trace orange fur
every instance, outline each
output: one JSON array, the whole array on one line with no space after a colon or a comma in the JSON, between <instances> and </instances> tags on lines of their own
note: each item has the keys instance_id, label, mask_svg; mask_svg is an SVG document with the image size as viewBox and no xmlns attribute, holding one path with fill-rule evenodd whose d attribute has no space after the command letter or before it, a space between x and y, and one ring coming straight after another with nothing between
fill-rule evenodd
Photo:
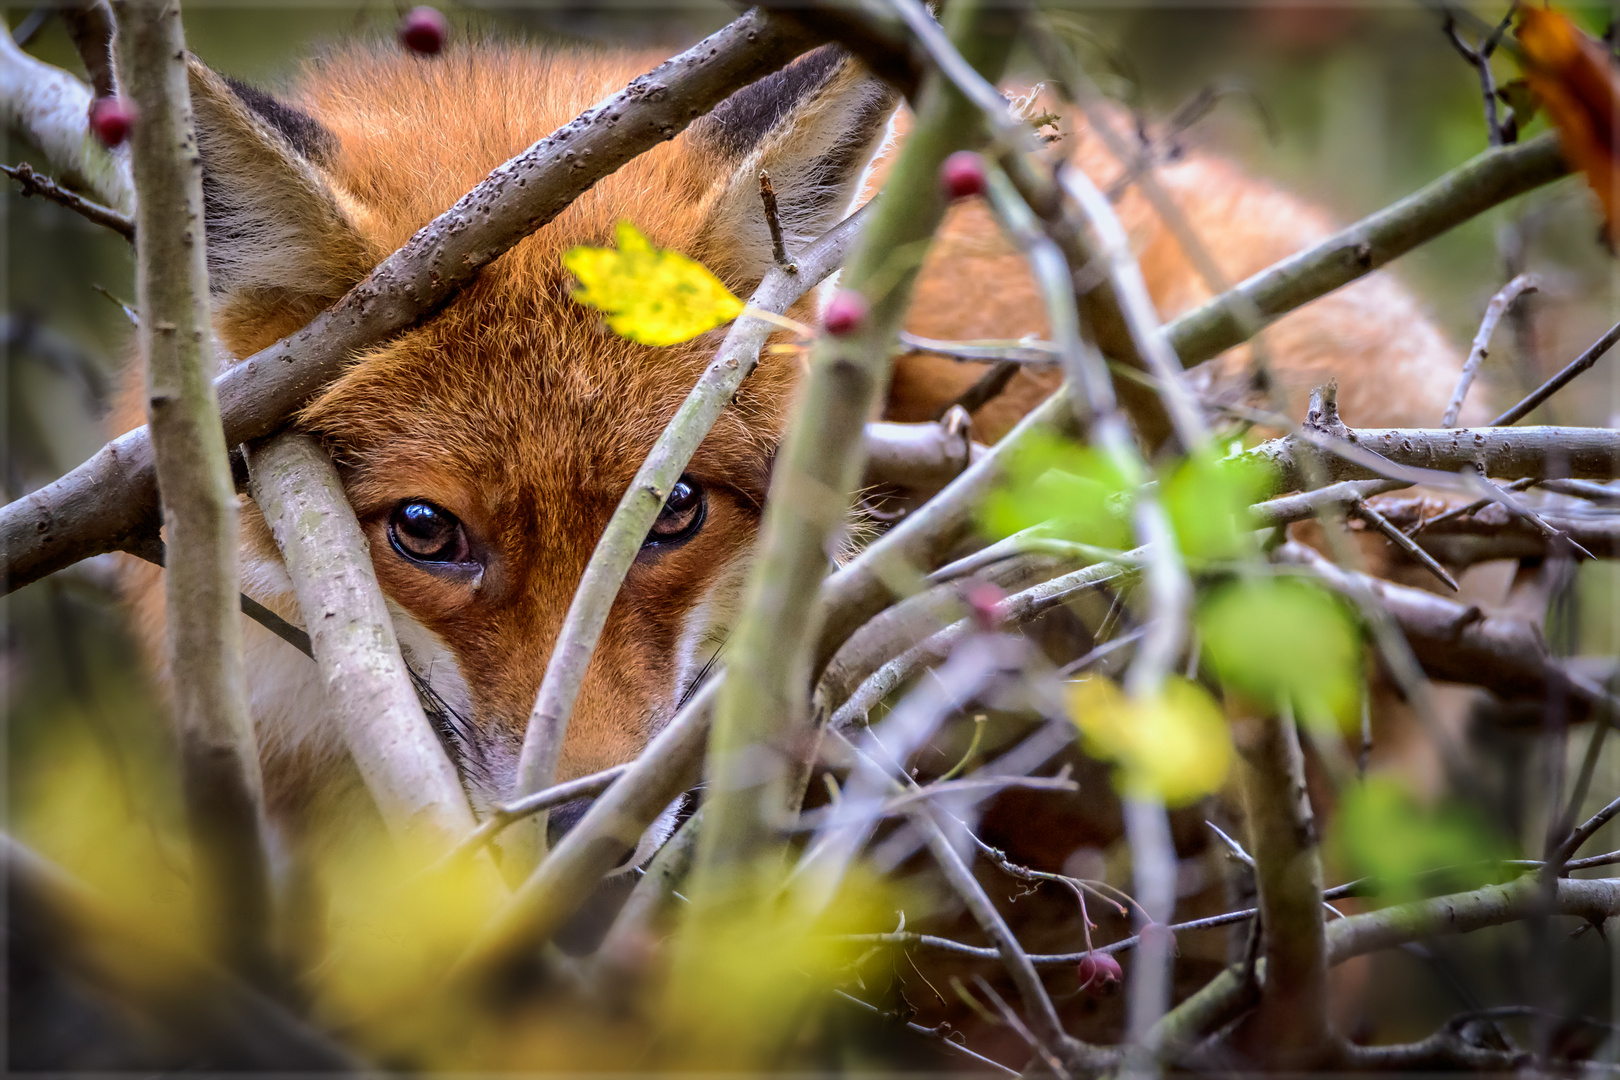
<instances>
[{"instance_id":1,"label":"orange fur","mask_svg":"<svg viewBox=\"0 0 1620 1080\"><path fill-rule=\"evenodd\" d=\"M635 346L604 331L597 316L572 301L559 255L572 245L609 243L615 221L628 217L656 242L707 262L744 295L757 278L757 236L741 237L737 179L752 172L691 133L645 154L598 184L553 222L490 265L473 285L425 324L364 354L297 419L333 449L411 662L470 718L477 734L461 760L481 804L507 797L529 709L572 593L599 535L638 465L711 356L717 334L667 350ZM308 272L220 280L215 323L230 354L242 358L294 329L501 163L653 64L654 57L479 45L426 62L391 49L352 48L310 65L289 99L332 133L332 146L315 167L342 219L333 227L328 210L287 224L293 250L241 256L307 259ZM646 550L627 577L580 695L561 762L561 777L574 777L631 758L658 727L725 632L738 594L796 377L795 361L767 354L689 467L709 493L707 524L683 547ZM1337 372L1350 422L1433 422L1459 365L1457 355L1388 275L1377 275L1280 322L1267 336L1274 362L1293 394ZM1046 330L1024 263L1005 246L982 203L954 207L919 284L911 328L932 337L1014 337ZM1330 228L1323 214L1217 160L1196 155L1160 174L1228 275L1238 279L1311 242ZM341 742L322 720L311 666L254 626L248 631L255 712L274 806L301 807L311 787L343 773ZM427 498L464 522L484 572L476 580L436 573L397 554L386 533L393 507ZM1170 236L1134 192L1120 204L1160 311L1169 317L1208 296ZM889 411L895 419L923 419L979 375L977 366L912 356L898 364ZM864 82L846 70L820 100L789 117L801 138L774 138L762 152L788 169L843 123L836 108ZM296 622L296 605L263 521L250 512L244 532L244 588ZM249 209L272 210L309 176L274 160L284 149L271 137L240 160L270 163L226 178ZM221 139L267 139L204 72L193 77L199 119ZM994 438L1053 387L1053 377L1021 377L976 416L978 437ZM129 579L143 637L161 642L161 575L141 569ZM1071 135L1074 161L1106 184L1115 168L1092 139ZM131 387L118 413L121 428L140 422L140 395ZM1216 364L1217 381L1231 381L1245 364L1241 350Z\"/></svg>"}]
</instances>

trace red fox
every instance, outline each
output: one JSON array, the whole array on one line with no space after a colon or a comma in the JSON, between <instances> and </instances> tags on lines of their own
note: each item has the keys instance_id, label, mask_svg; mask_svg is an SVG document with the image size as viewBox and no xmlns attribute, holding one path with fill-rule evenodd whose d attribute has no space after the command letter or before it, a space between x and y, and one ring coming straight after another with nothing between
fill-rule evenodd
<instances>
[{"instance_id":1,"label":"red fox","mask_svg":"<svg viewBox=\"0 0 1620 1080\"><path fill-rule=\"evenodd\" d=\"M756 179L762 167L773 176L790 251L846 216L893 147L894 93L829 46L740 91L685 133L601 181L562 215L499 259L436 317L363 355L296 418L334 453L393 613L407 661L445 703L448 744L480 809L511 797L525 723L570 597L603 528L643 457L710 358L715 336L657 350L618 339L573 298L560 255L575 244L608 245L617 220L629 219L656 243L707 263L737 294L747 295L772 262ZM244 357L300 327L495 167L653 65L655 57L483 43L464 45L430 61L378 46L349 46L312 63L280 100L193 65L191 90L204 166L208 248L218 338L230 357ZM635 757L714 657L734 616L799 369L795 358L768 354L691 461L622 587L571 721L558 779L580 776ZM1283 320L1267 333L1273 364L1299 415L1302 390L1337 374L1349 423L1434 424L1443 410L1461 359L1395 279L1380 272ZM271 815L286 828L320 812L322 796L355 786L338 730L325 719L315 667L257 626L248 627L248 672ZM1023 265L978 200L954 207L919 284L909 329L930 338L1012 338L1045 332L1044 314ZM1325 214L1213 157L1194 155L1160 169L1159 177L1234 282L1311 243L1330 230ZM1161 315L1172 316L1208 295L1175 240L1134 192L1119 203ZM914 354L898 361L888 413L893 420L926 420L981 374L982 366ZM244 520L243 590L295 623L301 618L265 523L250 509ZM996 438L1055 385L1056 376L1021 375L973 416L978 438ZM132 568L130 592L145 640L161 642L164 598L157 570ZM1120 169L1082 129L1064 134L1072 160L1106 186ZM132 389L115 416L121 431L141 423L141 395ZM1217 362L1218 377L1242 374L1241 351ZM811 299L795 314L813 322Z\"/></svg>"}]
</instances>

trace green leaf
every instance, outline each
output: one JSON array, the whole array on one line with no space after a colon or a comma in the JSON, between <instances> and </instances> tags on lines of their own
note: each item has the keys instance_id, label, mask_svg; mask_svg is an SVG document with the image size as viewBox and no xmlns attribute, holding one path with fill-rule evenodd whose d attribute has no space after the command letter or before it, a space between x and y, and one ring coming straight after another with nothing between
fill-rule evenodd
<instances>
[{"instance_id":1,"label":"green leaf","mask_svg":"<svg viewBox=\"0 0 1620 1080\"><path fill-rule=\"evenodd\" d=\"M1162 483L1160 496L1184 555L1190 560L1229 560L1255 553L1254 525L1250 507L1271 488L1271 466L1249 458L1221 459L1197 454L1180 463Z\"/></svg>"},{"instance_id":2,"label":"green leaf","mask_svg":"<svg viewBox=\"0 0 1620 1080\"><path fill-rule=\"evenodd\" d=\"M1028 439L1027 444L1010 457L1002 483L988 495L981 510L981 523L987 533L1001 538L1038 525L1046 525L1056 538L1116 549L1130 546L1130 484L1118 464L1099 451L1053 436Z\"/></svg>"},{"instance_id":3,"label":"green leaf","mask_svg":"<svg viewBox=\"0 0 1620 1080\"><path fill-rule=\"evenodd\" d=\"M1335 595L1314 584L1294 578L1261 578L1236 581L1215 589L1200 605L1195 618L1206 656L1223 683L1244 694L1266 703L1289 702L1301 717L1314 721L1335 719L1345 724L1359 714L1361 671L1361 643L1357 627L1346 605Z\"/></svg>"},{"instance_id":4,"label":"green leaf","mask_svg":"<svg viewBox=\"0 0 1620 1080\"><path fill-rule=\"evenodd\" d=\"M1444 804L1432 810L1422 807L1403 785L1391 777L1374 777L1350 789L1343 798L1330 837L1330 850L1350 875L1377 877L1377 894L1391 903L1449 891L1472 889L1503 877L1497 861L1513 857L1509 846L1474 813L1458 803Z\"/></svg>"},{"instance_id":5,"label":"green leaf","mask_svg":"<svg viewBox=\"0 0 1620 1080\"><path fill-rule=\"evenodd\" d=\"M703 265L674 251L656 248L628 221L617 224L618 249L576 247L563 254L564 267L581 283L572 295L579 302L607 313L609 327L620 335L641 344L663 346L681 343L735 319L746 305Z\"/></svg>"},{"instance_id":6,"label":"green leaf","mask_svg":"<svg viewBox=\"0 0 1620 1080\"><path fill-rule=\"evenodd\" d=\"M1180 678L1168 678L1155 696L1140 699L1128 697L1110 680L1099 677L1072 684L1067 699L1070 716L1080 731L1088 755L1115 763L1115 787L1126 796L1152 796L1172 807L1188 805L1220 789L1234 757L1229 729L1221 709L1201 686Z\"/></svg>"}]
</instances>

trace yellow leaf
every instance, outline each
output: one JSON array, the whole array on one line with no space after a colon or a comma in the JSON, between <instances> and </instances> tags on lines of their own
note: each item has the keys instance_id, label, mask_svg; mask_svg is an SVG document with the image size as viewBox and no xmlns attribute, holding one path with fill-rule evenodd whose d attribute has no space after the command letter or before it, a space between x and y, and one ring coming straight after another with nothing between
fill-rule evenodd
<instances>
[{"instance_id":1,"label":"yellow leaf","mask_svg":"<svg viewBox=\"0 0 1620 1080\"><path fill-rule=\"evenodd\" d=\"M581 283L573 295L577 301L606 313L609 326L619 335L641 344L663 346L681 343L734 319L744 310L744 304L703 265L674 251L657 248L630 223L622 220L617 227L618 249L576 247L563 254L564 267Z\"/></svg>"},{"instance_id":2,"label":"yellow leaf","mask_svg":"<svg viewBox=\"0 0 1620 1080\"><path fill-rule=\"evenodd\" d=\"M1219 789L1228 773L1233 753L1230 733L1221 710L1202 687L1181 678L1168 678L1157 694L1143 699L1128 698L1116 684L1104 678L1092 678L1072 685L1068 695L1069 714L1081 732L1087 753L1116 764L1115 785L1125 795L1153 796L1172 806L1186 806Z\"/></svg>"}]
</instances>

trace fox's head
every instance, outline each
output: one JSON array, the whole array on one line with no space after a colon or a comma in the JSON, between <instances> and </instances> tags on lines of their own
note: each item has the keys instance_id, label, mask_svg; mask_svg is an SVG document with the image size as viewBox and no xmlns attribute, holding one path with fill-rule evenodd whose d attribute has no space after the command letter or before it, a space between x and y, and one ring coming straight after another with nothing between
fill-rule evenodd
<instances>
[{"instance_id":1,"label":"fox's head","mask_svg":"<svg viewBox=\"0 0 1620 1080\"><path fill-rule=\"evenodd\" d=\"M450 747L481 803L509 796L527 718L570 599L597 540L642 460L711 357L719 334L669 349L638 346L615 336L573 298L560 255L574 245L611 245L616 221L630 220L654 242L704 262L740 295L748 295L771 263L771 246L758 195L758 171L772 174L790 247L813 240L847 213L895 103L892 94L841 54L824 48L738 93L679 137L604 179L559 217L489 266L474 284L424 324L362 355L297 418L334 452L411 664L444 699ZM354 48L313 63L284 101L238 86L194 64L191 91L204 167L210 267L218 333L233 356L244 357L300 327L498 165L652 66L654 58L473 45L428 62L394 50ZM584 683L561 757L559 778L582 775L632 758L673 711L723 645L744 574L797 369L793 358L766 356L690 463L626 579ZM277 563L266 529L250 514L248 587L275 587Z\"/></svg>"}]
</instances>

